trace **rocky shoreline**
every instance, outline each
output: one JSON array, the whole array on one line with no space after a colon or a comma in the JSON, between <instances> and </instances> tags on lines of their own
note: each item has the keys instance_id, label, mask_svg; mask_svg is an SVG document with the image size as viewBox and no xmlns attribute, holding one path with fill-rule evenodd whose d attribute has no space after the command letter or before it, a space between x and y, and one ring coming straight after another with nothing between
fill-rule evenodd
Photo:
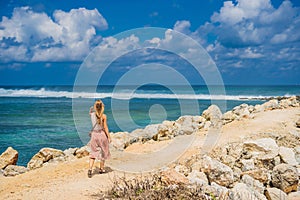
<instances>
[{"instance_id":1,"label":"rocky shoreline","mask_svg":"<svg viewBox=\"0 0 300 200\"><path fill-rule=\"evenodd\" d=\"M300 187L299 183L300 169L300 117L294 124L296 131L289 132L282 134L266 133L248 137L239 142L229 143L221 147L217 147L211 152L203 155L199 153L194 155L179 163L172 164L165 170L158 172L163 180L171 185L177 185L186 184L192 187L201 187L200 192L209 199L285 199L300 199ZM189 135L199 131L223 125L246 118L252 118L258 113L270 110L283 109L300 106L298 97L289 97L291 98L273 99L262 104L253 106L245 104L242 104L223 114L217 106L213 105L203 112L201 116L183 116L175 121L165 121L160 124L153 124L148 126L143 129L138 129L130 133L124 132L120 132L112 134L113 139L112 150L123 151L131 145L137 143L144 143L169 140L180 135ZM83 157L89 155L89 148L85 146L80 148L71 148L63 151L50 148L44 148L34 155L27 165L27 167L14 165L17 163L18 152L10 147L0 155L0 167L4 176L13 176L54 163L60 163Z\"/></svg>"}]
</instances>

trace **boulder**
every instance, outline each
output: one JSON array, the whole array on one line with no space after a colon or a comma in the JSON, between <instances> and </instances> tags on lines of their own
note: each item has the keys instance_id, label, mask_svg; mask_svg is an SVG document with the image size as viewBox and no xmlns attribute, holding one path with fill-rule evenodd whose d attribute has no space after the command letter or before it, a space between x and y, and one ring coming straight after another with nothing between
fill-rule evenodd
<instances>
[{"instance_id":1,"label":"boulder","mask_svg":"<svg viewBox=\"0 0 300 200\"><path fill-rule=\"evenodd\" d=\"M271 176L268 170L264 168L258 168L260 169L256 169L248 171L242 172L241 175L245 175L246 174L250 176L264 184L268 184L271 180Z\"/></svg>"},{"instance_id":2,"label":"boulder","mask_svg":"<svg viewBox=\"0 0 300 200\"><path fill-rule=\"evenodd\" d=\"M144 133L143 137L150 138L148 139L154 138L152 137L158 133L158 128L160 124L151 124L147 126L146 126L144 130L143 131L143 135Z\"/></svg>"},{"instance_id":3,"label":"boulder","mask_svg":"<svg viewBox=\"0 0 300 200\"><path fill-rule=\"evenodd\" d=\"M264 138L260 139L252 141L245 141L243 144L243 148L244 152L254 158L256 158L262 160L270 160L274 158L274 157L278 155L279 149L278 145L276 144L275 140L274 140L270 138Z\"/></svg>"},{"instance_id":4,"label":"boulder","mask_svg":"<svg viewBox=\"0 0 300 200\"><path fill-rule=\"evenodd\" d=\"M3 169L9 165L16 165L18 158L18 152L14 149L12 147L8 147L0 156L0 169Z\"/></svg>"},{"instance_id":5,"label":"boulder","mask_svg":"<svg viewBox=\"0 0 300 200\"><path fill-rule=\"evenodd\" d=\"M221 121L222 117L222 113L218 106L214 105L212 105L207 108L209 109L204 110L202 114L202 117L206 119L207 121L211 121L212 125L214 126L218 126Z\"/></svg>"},{"instance_id":6,"label":"boulder","mask_svg":"<svg viewBox=\"0 0 300 200\"><path fill-rule=\"evenodd\" d=\"M80 148L69 148L63 151L63 152L65 155L66 159L74 159L75 157L75 152Z\"/></svg>"},{"instance_id":7,"label":"boulder","mask_svg":"<svg viewBox=\"0 0 300 200\"><path fill-rule=\"evenodd\" d=\"M282 99L279 104L281 108L287 108L292 105L292 103L290 99Z\"/></svg>"},{"instance_id":8,"label":"boulder","mask_svg":"<svg viewBox=\"0 0 300 200\"><path fill-rule=\"evenodd\" d=\"M81 158L89 155L89 151L87 147L88 146L84 146L76 150L75 155L77 158Z\"/></svg>"},{"instance_id":9,"label":"boulder","mask_svg":"<svg viewBox=\"0 0 300 200\"><path fill-rule=\"evenodd\" d=\"M299 200L300 198L300 191L296 191L298 192L293 192L289 193L287 199L290 200Z\"/></svg>"},{"instance_id":10,"label":"boulder","mask_svg":"<svg viewBox=\"0 0 300 200\"><path fill-rule=\"evenodd\" d=\"M272 185L282 190L286 193L289 193L293 191L297 191L297 189L299 181L299 176L296 168L290 165L286 164L281 164L274 167L272 175Z\"/></svg>"},{"instance_id":11,"label":"boulder","mask_svg":"<svg viewBox=\"0 0 300 200\"><path fill-rule=\"evenodd\" d=\"M240 168L236 167L231 168L233 169L234 181L235 182L239 182L241 177L242 172Z\"/></svg>"},{"instance_id":12,"label":"boulder","mask_svg":"<svg viewBox=\"0 0 300 200\"><path fill-rule=\"evenodd\" d=\"M116 132L118 133L111 134L112 142L113 143L111 143L113 147L114 147L118 150L124 150L128 145L129 147L131 137L130 136L128 132Z\"/></svg>"},{"instance_id":13,"label":"boulder","mask_svg":"<svg viewBox=\"0 0 300 200\"><path fill-rule=\"evenodd\" d=\"M236 114L235 115L232 111L228 111L222 115L223 124L226 124L231 122L238 118Z\"/></svg>"},{"instance_id":14,"label":"boulder","mask_svg":"<svg viewBox=\"0 0 300 200\"><path fill-rule=\"evenodd\" d=\"M250 115L249 106L246 104L242 104L233 108L232 112L240 118L248 118Z\"/></svg>"},{"instance_id":15,"label":"boulder","mask_svg":"<svg viewBox=\"0 0 300 200\"><path fill-rule=\"evenodd\" d=\"M215 160L208 156L204 155L199 164L200 164L200 168L202 172L204 172L207 176L209 180L209 182L214 182L222 186L228 187L232 184L234 180L233 173L232 169L226 165L216 160Z\"/></svg>"},{"instance_id":16,"label":"boulder","mask_svg":"<svg viewBox=\"0 0 300 200\"><path fill-rule=\"evenodd\" d=\"M174 169L178 172L185 175L186 176L188 176L189 172L190 174L190 169L184 165L176 165Z\"/></svg>"},{"instance_id":17,"label":"boulder","mask_svg":"<svg viewBox=\"0 0 300 200\"><path fill-rule=\"evenodd\" d=\"M47 162L52 159L54 158L61 157L59 156L64 157L65 153L64 155L63 151L51 148L42 148L38 153L34 155L28 163L27 166L27 168L31 170L34 169L38 168L43 166L43 163Z\"/></svg>"},{"instance_id":18,"label":"boulder","mask_svg":"<svg viewBox=\"0 0 300 200\"><path fill-rule=\"evenodd\" d=\"M193 125L192 123L193 128L198 130L203 128L205 124L206 120L204 117L200 116L193 116L192 119Z\"/></svg>"},{"instance_id":19,"label":"boulder","mask_svg":"<svg viewBox=\"0 0 300 200\"><path fill-rule=\"evenodd\" d=\"M254 190L260 193L260 194L264 194L265 187L264 187L263 183L259 182L261 181L256 180L250 176L248 175L243 175L243 178L242 176L241 182L245 184L249 187L250 187Z\"/></svg>"},{"instance_id":20,"label":"boulder","mask_svg":"<svg viewBox=\"0 0 300 200\"><path fill-rule=\"evenodd\" d=\"M277 99L272 99L274 100L271 100L267 102L266 101L263 105L262 103L262 107L265 109L263 110L269 110L278 109L279 108L279 104Z\"/></svg>"},{"instance_id":21,"label":"boulder","mask_svg":"<svg viewBox=\"0 0 300 200\"><path fill-rule=\"evenodd\" d=\"M268 200L287 200L287 196L282 190L275 188L267 188L265 193L265 197L266 196Z\"/></svg>"},{"instance_id":22,"label":"boulder","mask_svg":"<svg viewBox=\"0 0 300 200\"><path fill-rule=\"evenodd\" d=\"M254 106L253 114L254 113L258 113L264 111L264 107L262 105L258 104Z\"/></svg>"},{"instance_id":23,"label":"boulder","mask_svg":"<svg viewBox=\"0 0 300 200\"><path fill-rule=\"evenodd\" d=\"M281 146L279 149L279 155L284 163L292 165L296 165L298 164L296 160L294 151L290 148L284 147Z\"/></svg>"},{"instance_id":24,"label":"boulder","mask_svg":"<svg viewBox=\"0 0 300 200\"><path fill-rule=\"evenodd\" d=\"M203 128L205 131L209 130L209 128L210 128L212 124L211 121L206 121Z\"/></svg>"},{"instance_id":25,"label":"boulder","mask_svg":"<svg viewBox=\"0 0 300 200\"><path fill-rule=\"evenodd\" d=\"M187 116L182 116L177 119L176 122L176 123L180 125L177 125L178 129L176 134L174 135L188 135L192 134L195 130L194 126L193 125L193 116L185 115Z\"/></svg>"},{"instance_id":26,"label":"boulder","mask_svg":"<svg viewBox=\"0 0 300 200\"><path fill-rule=\"evenodd\" d=\"M9 165L4 169L4 171L3 175L6 176L14 176L27 172L28 170L27 168L23 166Z\"/></svg>"},{"instance_id":27,"label":"boulder","mask_svg":"<svg viewBox=\"0 0 300 200\"><path fill-rule=\"evenodd\" d=\"M295 154L295 158L298 164L300 165L300 147L296 147L295 149L294 147Z\"/></svg>"},{"instance_id":28,"label":"boulder","mask_svg":"<svg viewBox=\"0 0 300 200\"><path fill-rule=\"evenodd\" d=\"M159 124L158 128L158 132L154 139L158 140L162 140L159 138L165 138L169 139L175 136L179 135L179 128L180 130L181 125L178 123L174 121L170 121L165 120L162 124ZM180 134L184 134L185 133L180 133Z\"/></svg>"},{"instance_id":29,"label":"boulder","mask_svg":"<svg viewBox=\"0 0 300 200\"><path fill-rule=\"evenodd\" d=\"M242 166L242 171L244 172L245 171L249 171L254 169L254 161L251 159L243 159L241 160Z\"/></svg>"},{"instance_id":30,"label":"boulder","mask_svg":"<svg viewBox=\"0 0 300 200\"><path fill-rule=\"evenodd\" d=\"M193 170L187 177L190 183L193 184L197 184L201 186L206 185L208 185L208 180L206 174L204 172L196 171L198 170Z\"/></svg>"},{"instance_id":31,"label":"boulder","mask_svg":"<svg viewBox=\"0 0 300 200\"><path fill-rule=\"evenodd\" d=\"M237 183L234 187L230 192L229 195L230 199L235 200L267 200L265 196L260 193L256 191L251 187L250 187L243 183Z\"/></svg>"},{"instance_id":32,"label":"boulder","mask_svg":"<svg viewBox=\"0 0 300 200\"><path fill-rule=\"evenodd\" d=\"M202 188L203 191L207 194L213 195L212 196L216 199L220 199L225 200L229 198L229 190L225 187L219 185L214 182L212 183L210 184L212 185L204 185Z\"/></svg>"},{"instance_id":33,"label":"boulder","mask_svg":"<svg viewBox=\"0 0 300 200\"><path fill-rule=\"evenodd\" d=\"M170 169L163 171L160 173L161 179L162 182L168 185L175 185L188 184L189 182L189 180L183 175L177 172L177 171L173 169Z\"/></svg>"},{"instance_id":34,"label":"boulder","mask_svg":"<svg viewBox=\"0 0 300 200\"><path fill-rule=\"evenodd\" d=\"M299 128L300 128L300 120L299 118L296 122L296 127Z\"/></svg>"},{"instance_id":35,"label":"boulder","mask_svg":"<svg viewBox=\"0 0 300 200\"><path fill-rule=\"evenodd\" d=\"M288 99L291 103L291 106L294 107L299 107L299 103L296 96L293 96Z\"/></svg>"}]
</instances>

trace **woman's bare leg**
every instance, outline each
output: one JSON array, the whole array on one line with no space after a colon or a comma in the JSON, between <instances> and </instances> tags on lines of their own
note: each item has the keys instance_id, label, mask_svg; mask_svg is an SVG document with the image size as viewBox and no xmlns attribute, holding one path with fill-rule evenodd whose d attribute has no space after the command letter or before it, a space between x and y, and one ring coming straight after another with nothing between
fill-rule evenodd
<instances>
[{"instance_id":1,"label":"woman's bare leg","mask_svg":"<svg viewBox=\"0 0 300 200\"><path fill-rule=\"evenodd\" d=\"M89 169L92 170L95 160L96 159L90 158L89 163Z\"/></svg>"},{"instance_id":2,"label":"woman's bare leg","mask_svg":"<svg viewBox=\"0 0 300 200\"><path fill-rule=\"evenodd\" d=\"M105 160L100 160L100 172L103 171L104 171Z\"/></svg>"}]
</instances>

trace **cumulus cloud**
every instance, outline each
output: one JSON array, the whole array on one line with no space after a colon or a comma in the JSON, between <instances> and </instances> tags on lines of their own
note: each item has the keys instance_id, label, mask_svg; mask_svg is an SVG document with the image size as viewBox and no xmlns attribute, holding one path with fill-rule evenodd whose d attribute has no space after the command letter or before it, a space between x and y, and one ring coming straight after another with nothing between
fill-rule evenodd
<instances>
[{"instance_id":1,"label":"cumulus cloud","mask_svg":"<svg viewBox=\"0 0 300 200\"><path fill-rule=\"evenodd\" d=\"M285 42L292 39L287 37L286 38L284 33L289 29L294 29L299 26L299 22L300 18L299 13L299 8L294 7L290 1L283 1L279 8L275 9L269 0L238 0L234 2L230 1L226 1L219 12L215 12L211 18L211 22L214 26L213 31L219 36L219 41L225 46L235 47L253 45L258 45L269 42ZM298 40L299 36L291 38L294 40Z\"/></svg>"},{"instance_id":2,"label":"cumulus cloud","mask_svg":"<svg viewBox=\"0 0 300 200\"><path fill-rule=\"evenodd\" d=\"M87 54L95 44L92 44L100 39L96 36L97 30L103 30L107 29L108 25L104 17L99 13L97 9L92 10L88 10L84 8L73 9L68 12L60 10L56 10L51 18L45 13L35 12L29 7L22 7L18 8L15 8L10 18L3 16L0 25L0 50L1 54L0 61L4 62L15 61L29 62L44 61L81 61Z\"/></svg>"},{"instance_id":3,"label":"cumulus cloud","mask_svg":"<svg viewBox=\"0 0 300 200\"><path fill-rule=\"evenodd\" d=\"M283 1L276 9L270 0L236 0L234 1L226 1L220 9L211 16L211 20L198 28L193 33L189 30L191 25L189 21L179 21L174 25L174 29L190 35L203 45L223 72L229 72L231 68L237 68L241 69L246 68L259 70L267 69L270 71L278 69L283 66L285 70L294 70L295 73L299 73L300 49L300 8L295 6L288 0Z\"/></svg>"}]
</instances>

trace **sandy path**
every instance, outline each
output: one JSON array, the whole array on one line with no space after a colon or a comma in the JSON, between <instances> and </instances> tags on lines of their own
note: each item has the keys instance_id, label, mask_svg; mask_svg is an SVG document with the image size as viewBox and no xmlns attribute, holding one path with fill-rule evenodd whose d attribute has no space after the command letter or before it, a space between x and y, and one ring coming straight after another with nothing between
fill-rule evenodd
<instances>
[{"instance_id":1,"label":"sandy path","mask_svg":"<svg viewBox=\"0 0 300 200\"><path fill-rule=\"evenodd\" d=\"M108 188L112 183L114 177L124 177L124 172L117 171L115 168L107 168L109 172L105 174L99 174L95 173L91 179L87 177L88 157L59 164L50 164L42 168L30 171L30 172L13 177L4 177L0 176L0 199L77 199L83 200L88 199L98 199L92 195L97 193L101 189ZM265 133L282 133L292 131L300 132L295 126L295 122L300 116L300 108L288 108L288 109L263 112L255 114L254 119L244 119L230 123L222 127L221 132L217 139L218 145L233 141L239 140L244 137L254 134ZM131 159L138 153L149 152L152 150L158 150L162 147L167 147L170 141L164 141L155 143L139 144L135 144L127 148L126 151L131 153L124 157L117 157L121 155L116 153L108 164L112 166L116 163L122 164ZM207 132L203 131L197 134L193 144L184 154L180 160L197 152L201 151ZM136 176L136 174L129 173L125 173L125 176L129 178ZM145 162L140 165L147 165L147 162ZM193 136L184 136L188 138Z\"/></svg>"}]
</instances>

